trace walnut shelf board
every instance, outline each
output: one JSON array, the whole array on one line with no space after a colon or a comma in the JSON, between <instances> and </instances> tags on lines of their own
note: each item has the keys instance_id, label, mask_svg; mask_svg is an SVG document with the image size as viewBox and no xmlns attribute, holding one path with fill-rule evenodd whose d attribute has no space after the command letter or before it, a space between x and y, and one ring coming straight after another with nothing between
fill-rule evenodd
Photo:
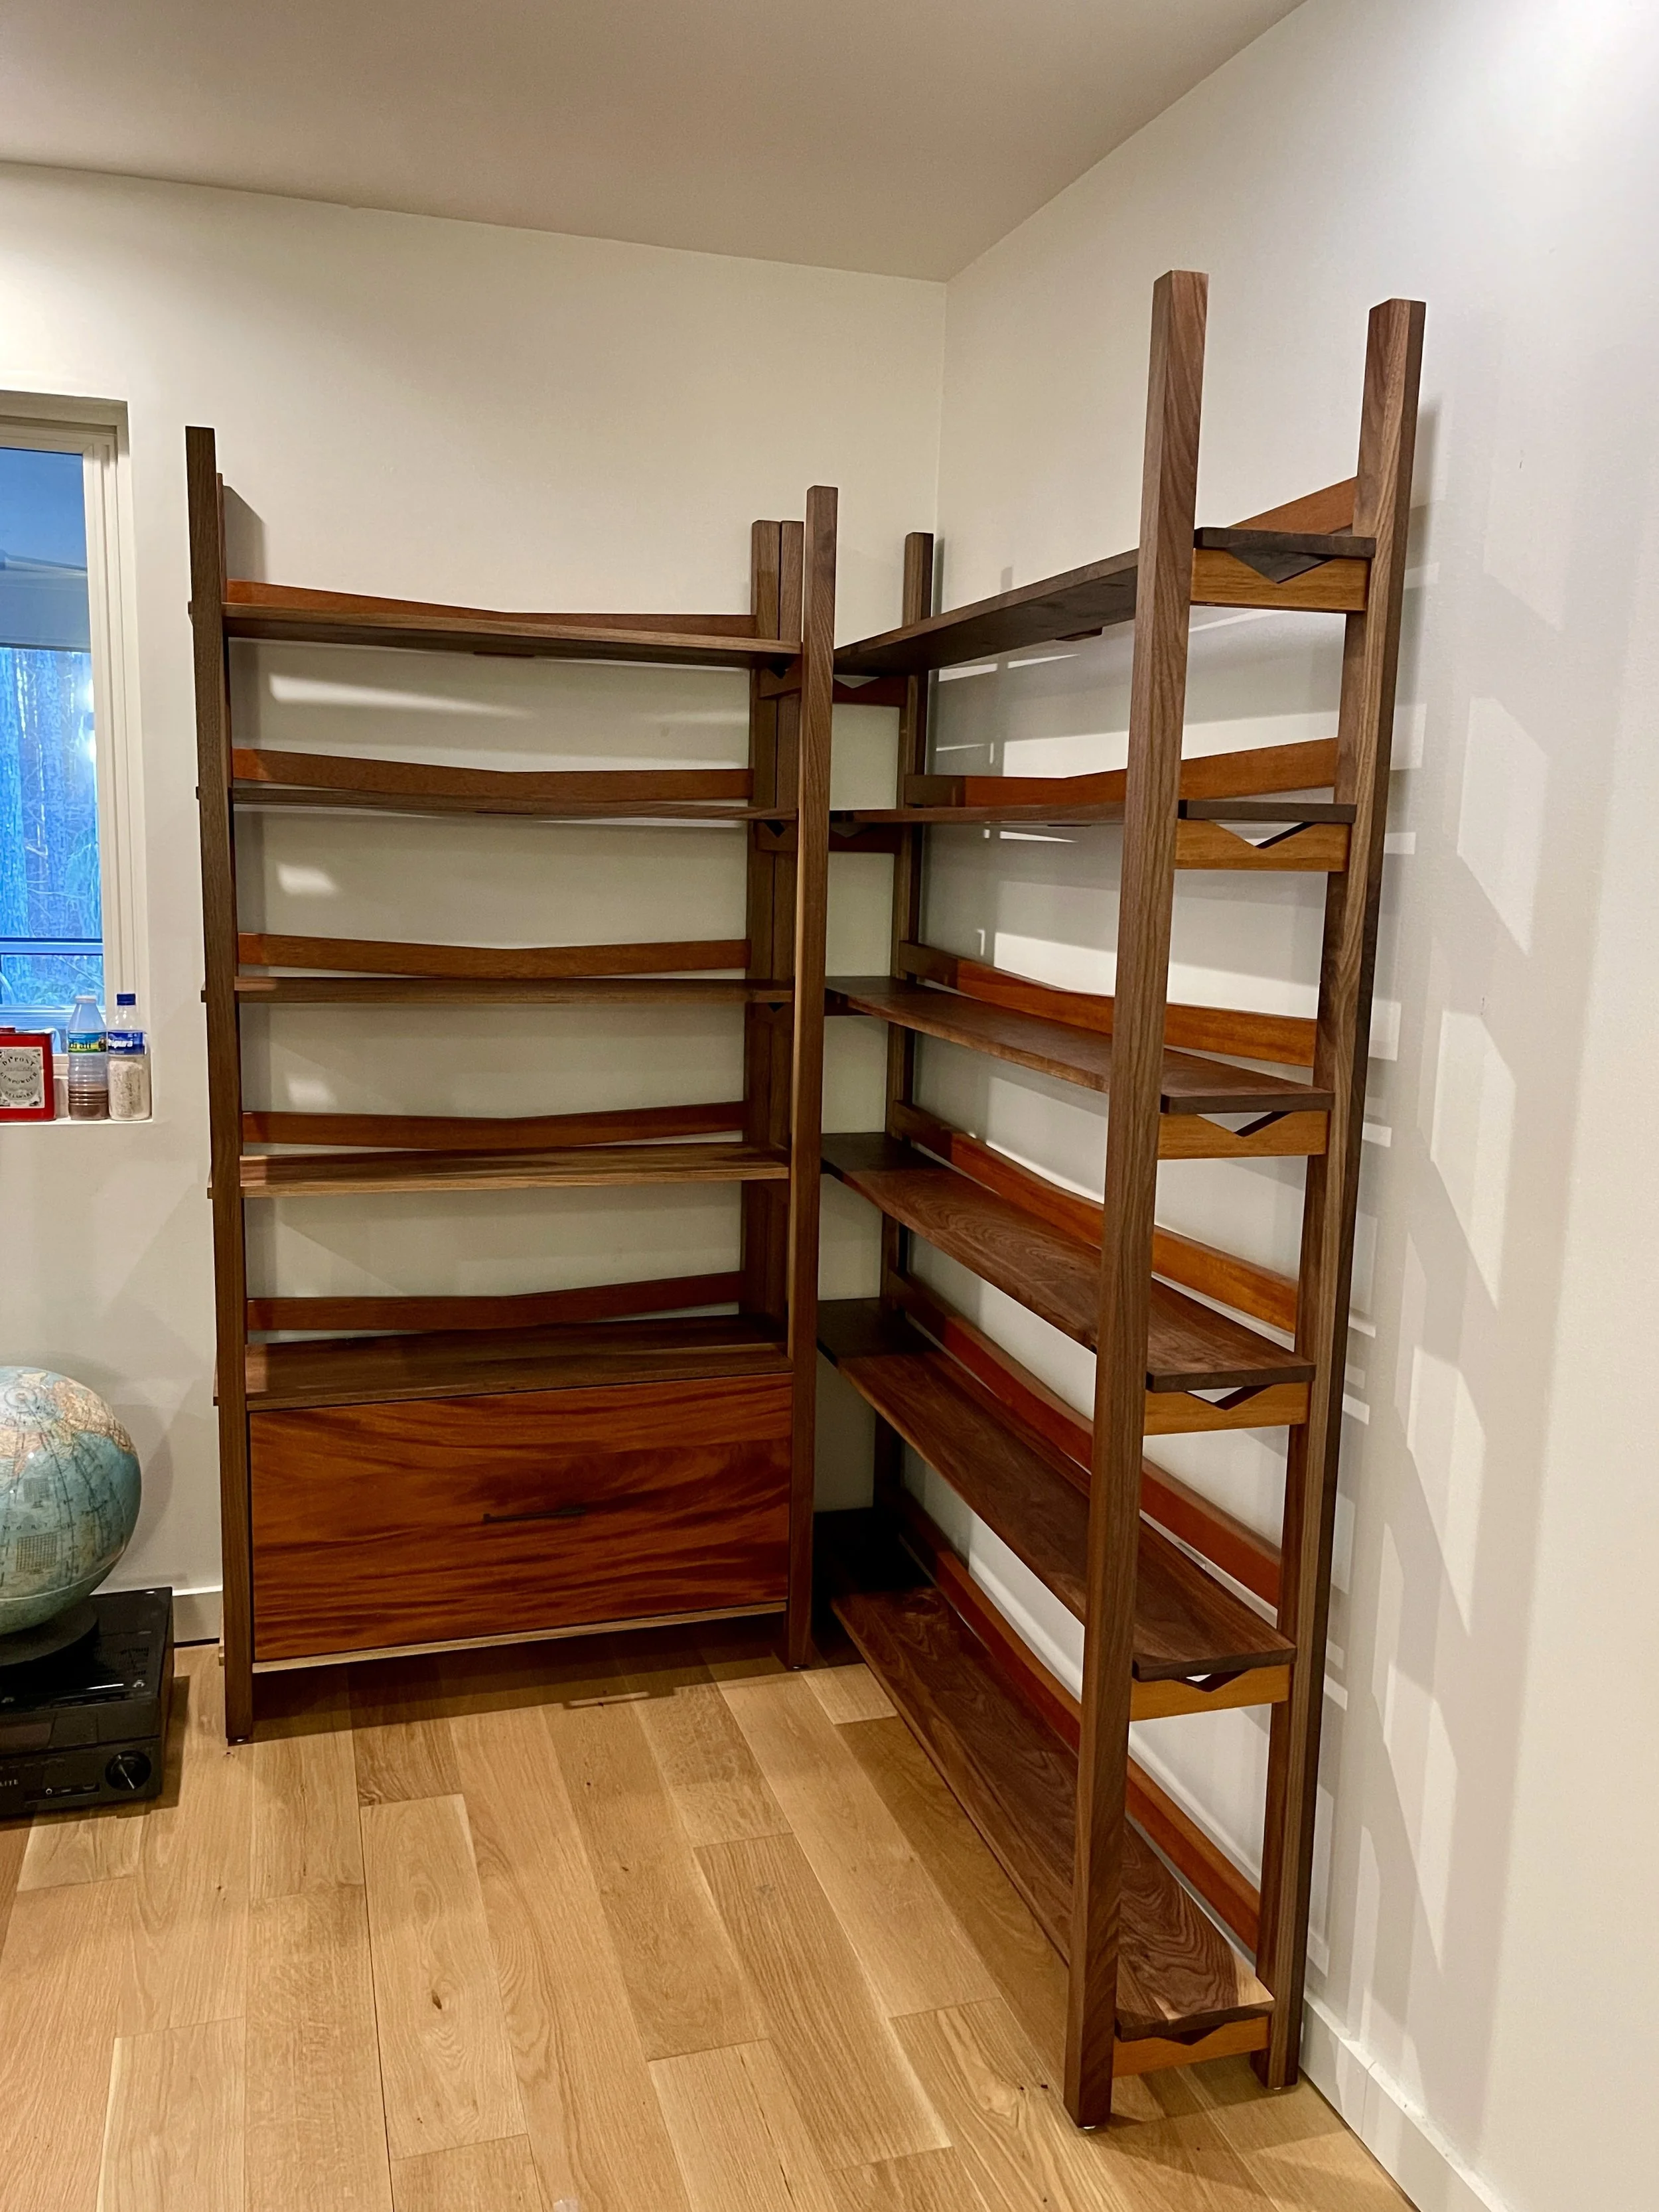
<instances>
[{"instance_id":1,"label":"walnut shelf board","mask_svg":"<svg viewBox=\"0 0 1659 2212\"><path fill-rule=\"evenodd\" d=\"M520 1152L391 1153L382 1152L296 1154L244 1154L240 1164L240 1188L246 1199L562 1187L631 1186L788 1181L787 1155L738 1142L664 1142Z\"/></svg>"},{"instance_id":2,"label":"walnut shelf board","mask_svg":"<svg viewBox=\"0 0 1659 2212\"><path fill-rule=\"evenodd\" d=\"M927 825L992 825L1001 823L1055 827L1121 824L1124 816L1123 801L1068 800L1062 793L1049 798L913 804L883 809L842 809L832 813L832 825L843 830L892 824ZM1277 800L1255 798L1182 800L1176 816L1182 822L1251 823L1267 824L1351 824L1356 810L1345 803L1321 800Z\"/></svg>"},{"instance_id":3,"label":"walnut shelf board","mask_svg":"<svg viewBox=\"0 0 1659 2212\"><path fill-rule=\"evenodd\" d=\"M249 1411L559 1389L789 1372L787 1353L761 1322L736 1316L556 1326L514 1331L377 1336L248 1346L245 1358Z\"/></svg>"},{"instance_id":4,"label":"walnut shelf board","mask_svg":"<svg viewBox=\"0 0 1659 2212\"><path fill-rule=\"evenodd\" d=\"M739 977L591 977L518 979L366 975L268 975L241 973L234 977L234 994L240 1005L629 1005L639 1006L701 1004L789 1004L793 993L790 982Z\"/></svg>"},{"instance_id":5,"label":"walnut shelf board","mask_svg":"<svg viewBox=\"0 0 1659 2212\"><path fill-rule=\"evenodd\" d=\"M868 1665L1063 1957L1069 1955L1077 1759L1060 1739L1030 1717L938 1589L925 1586L905 1590L870 1590L839 1598L835 1609ZM1243 1958L1194 1901L1133 1824L1125 1826L1116 2032L1123 2041L1184 2037L1271 2012L1272 1998Z\"/></svg>"},{"instance_id":6,"label":"walnut shelf board","mask_svg":"<svg viewBox=\"0 0 1659 2212\"><path fill-rule=\"evenodd\" d=\"M1139 554L1133 550L841 647L836 653L837 674L880 676L918 674L1082 635L1133 619ZM1341 586L1352 585L1352 563L1363 567L1374 550L1373 540L1348 534L1199 531L1194 556L1194 602L1211 604L1212 581L1220 581L1219 563L1248 569L1253 558L1272 562L1277 555L1304 560L1304 573L1278 586L1286 605L1320 605L1327 595L1309 584L1323 565L1342 563ZM1257 592L1242 577L1224 604L1273 603L1275 586L1256 573ZM1328 595L1346 605L1348 593L1340 589Z\"/></svg>"},{"instance_id":7,"label":"walnut shelf board","mask_svg":"<svg viewBox=\"0 0 1659 2212\"><path fill-rule=\"evenodd\" d=\"M395 760L238 748L233 753L232 798L240 805L410 813L524 816L545 819L660 818L715 823L793 819L794 809L755 805L752 799L752 775L748 769L501 771Z\"/></svg>"},{"instance_id":8,"label":"walnut shelf board","mask_svg":"<svg viewBox=\"0 0 1659 2212\"><path fill-rule=\"evenodd\" d=\"M894 1139L876 1135L833 1135L823 1140L823 1167L878 1207L1088 1348L1096 1346L1099 1298L1100 1255L1012 1205ZM1311 1364L1243 1325L1156 1279L1152 1285L1146 1388L1156 1392L1258 1388L1311 1379Z\"/></svg>"},{"instance_id":9,"label":"walnut shelf board","mask_svg":"<svg viewBox=\"0 0 1659 2212\"><path fill-rule=\"evenodd\" d=\"M823 1304L819 1315L819 1346L882 1419L898 1431L1079 1620L1085 1616L1088 1521L1087 1474L1031 1431L944 1352L933 1346L902 1316L872 1299ZM1294 1655L1275 1629L1143 1519L1137 1573L1133 1673L1139 1680L1190 1680L1283 1666Z\"/></svg>"},{"instance_id":10,"label":"walnut shelf board","mask_svg":"<svg viewBox=\"0 0 1659 2212\"><path fill-rule=\"evenodd\" d=\"M412 649L735 667L769 666L797 658L799 642L732 632L702 633L674 627L677 617L657 617L658 628L638 627L653 617L510 613L265 585L237 580L228 582L223 606L223 632L228 638L263 641L393 647Z\"/></svg>"},{"instance_id":11,"label":"walnut shelf board","mask_svg":"<svg viewBox=\"0 0 1659 2212\"><path fill-rule=\"evenodd\" d=\"M1113 1049L1110 1036L953 992L881 976L832 978L828 987L830 1011L872 1017L1103 1093L1110 1090ZM1331 1094L1289 1079L1170 1048L1164 1053L1160 1112L1178 1115L1328 1111Z\"/></svg>"}]
</instances>

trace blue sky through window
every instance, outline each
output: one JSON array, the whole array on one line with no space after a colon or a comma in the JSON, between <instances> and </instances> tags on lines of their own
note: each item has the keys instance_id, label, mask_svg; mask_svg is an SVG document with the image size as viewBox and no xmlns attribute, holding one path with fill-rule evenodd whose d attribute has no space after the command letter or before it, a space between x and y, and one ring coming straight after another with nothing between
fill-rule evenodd
<instances>
[{"instance_id":1,"label":"blue sky through window","mask_svg":"<svg viewBox=\"0 0 1659 2212\"><path fill-rule=\"evenodd\" d=\"M61 1015L78 990L103 996L102 926L82 464L81 454L0 447L0 1021Z\"/></svg>"}]
</instances>

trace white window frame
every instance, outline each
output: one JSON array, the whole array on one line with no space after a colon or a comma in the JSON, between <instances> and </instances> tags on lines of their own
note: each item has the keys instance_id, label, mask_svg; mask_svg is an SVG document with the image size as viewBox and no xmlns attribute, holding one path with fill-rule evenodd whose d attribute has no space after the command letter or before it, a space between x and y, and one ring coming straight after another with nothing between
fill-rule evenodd
<instances>
[{"instance_id":1,"label":"white window frame","mask_svg":"<svg viewBox=\"0 0 1659 2212\"><path fill-rule=\"evenodd\" d=\"M151 1018L144 914L143 788L140 769L126 408L119 403L0 391L0 446L79 453L82 459L106 1006L111 1018L118 992L137 993L147 1022Z\"/></svg>"}]
</instances>

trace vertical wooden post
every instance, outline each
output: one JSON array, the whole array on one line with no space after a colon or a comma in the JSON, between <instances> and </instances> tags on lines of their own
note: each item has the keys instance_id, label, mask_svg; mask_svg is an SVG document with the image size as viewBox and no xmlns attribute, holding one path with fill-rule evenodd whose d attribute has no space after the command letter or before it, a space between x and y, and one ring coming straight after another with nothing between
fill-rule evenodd
<instances>
[{"instance_id":1,"label":"vertical wooden post","mask_svg":"<svg viewBox=\"0 0 1659 2212\"><path fill-rule=\"evenodd\" d=\"M801 683L796 786L797 826L793 942L794 989L791 1097L788 1346L793 1381L791 1523L787 1646L790 1664L805 1664L811 1635L818 1253L830 782L832 723L837 495L834 489L815 485L807 495L803 571Z\"/></svg>"},{"instance_id":2,"label":"vertical wooden post","mask_svg":"<svg viewBox=\"0 0 1659 2212\"><path fill-rule=\"evenodd\" d=\"M894 863L890 973L898 977L900 946L921 940L924 828L913 824L902 830ZM896 804L906 804L906 778L926 772L930 680L926 673L908 678L898 729ZM927 619L933 611L934 538L931 532L911 532L905 538L902 621L908 625ZM884 1127L895 1133L895 1108L914 1101L915 1034L898 1024L889 1024L887 1040L887 1101ZM882 1218L881 1297L890 1303L896 1282L904 1272L907 1231L888 1215Z\"/></svg>"},{"instance_id":3,"label":"vertical wooden post","mask_svg":"<svg viewBox=\"0 0 1659 2212\"><path fill-rule=\"evenodd\" d=\"M1365 611L1346 617L1334 797L1356 806L1347 872L1328 878L1313 1084L1334 1094L1328 1151L1308 1162L1299 1279L1297 1351L1316 1364L1307 1425L1291 1430L1286 1480L1279 1626L1297 1650L1289 1701L1272 1709L1258 1968L1275 1999L1269 2045L1254 2062L1268 2087L1288 2086L1298 2072L1346 1337L1392 732L1424 322L1422 303L1395 299L1375 307L1370 318L1353 530L1376 538Z\"/></svg>"},{"instance_id":4,"label":"vertical wooden post","mask_svg":"<svg viewBox=\"0 0 1659 2212\"><path fill-rule=\"evenodd\" d=\"M746 1183L741 1194L741 1310L782 1323L787 1310L787 1194L777 1184ZM774 1009L752 1004L744 1009L744 1139L750 1144L781 1149L787 1145L787 1099L779 1017ZM793 899L782 902L779 888L789 865L764 842L760 823L749 825L746 912L750 976L770 981L787 974L793 952L787 926L793 915ZM781 636L783 525L757 520L751 529L751 606L758 636ZM754 804L779 805L779 703L763 694L760 671L750 675L750 757Z\"/></svg>"},{"instance_id":5,"label":"vertical wooden post","mask_svg":"<svg viewBox=\"0 0 1659 2212\"><path fill-rule=\"evenodd\" d=\"M1207 285L1203 275L1182 270L1164 275L1154 291L1136 603L1106 1172L1066 2075L1066 2106L1080 2125L1103 2124L1111 2103L1137 1541L1160 1095L1186 677Z\"/></svg>"},{"instance_id":6,"label":"vertical wooden post","mask_svg":"<svg viewBox=\"0 0 1659 2212\"><path fill-rule=\"evenodd\" d=\"M252 1635L248 1439L246 1395L246 1291L243 1210L240 1194L241 1082L239 1014L234 989L238 936L228 671L222 615L224 563L221 492L212 430L191 426L185 434L198 747L210 1110L210 1175L216 1289L216 1372L219 1437L222 1566L222 1635L227 1736L246 1740L252 1728Z\"/></svg>"}]
</instances>

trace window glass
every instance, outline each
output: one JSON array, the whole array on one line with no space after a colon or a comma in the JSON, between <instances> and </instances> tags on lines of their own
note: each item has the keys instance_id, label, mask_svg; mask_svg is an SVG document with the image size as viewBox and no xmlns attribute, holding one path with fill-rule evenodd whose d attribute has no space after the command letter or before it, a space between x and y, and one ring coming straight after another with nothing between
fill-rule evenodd
<instances>
[{"instance_id":1,"label":"window glass","mask_svg":"<svg viewBox=\"0 0 1659 2212\"><path fill-rule=\"evenodd\" d=\"M0 446L0 1019L15 1026L62 1022L77 991L104 996L97 784L82 457L80 453Z\"/></svg>"}]
</instances>

